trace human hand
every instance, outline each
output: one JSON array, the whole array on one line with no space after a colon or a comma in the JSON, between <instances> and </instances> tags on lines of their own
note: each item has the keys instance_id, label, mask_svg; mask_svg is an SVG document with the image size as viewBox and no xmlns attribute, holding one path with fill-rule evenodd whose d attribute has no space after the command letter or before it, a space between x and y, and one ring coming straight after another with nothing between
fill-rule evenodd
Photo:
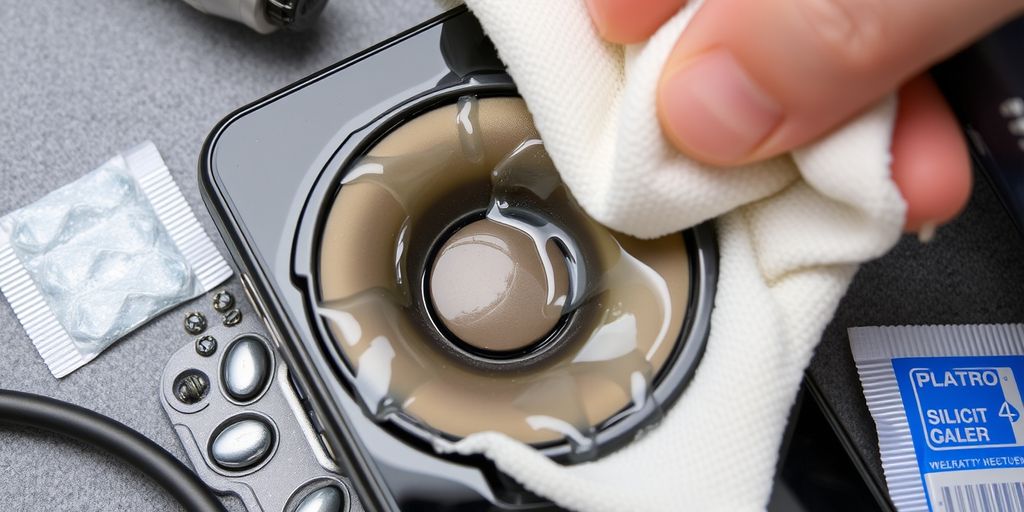
<instances>
[{"instance_id":1,"label":"human hand","mask_svg":"<svg viewBox=\"0 0 1024 512\"><path fill-rule=\"evenodd\" d=\"M898 89L899 104L891 151L893 178L907 203L905 229L928 237L937 225L956 217L970 195L971 175L967 148L955 119L932 80L924 72L928 67L1024 9L1023 0L907 0L895 2L876 0L707 0L676 44L662 72L657 101L662 130L680 151L708 163L726 166L770 158L817 139L890 92ZM683 6L687 0L585 0L597 31L608 41L625 44L644 41Z\"/></svg>"}]
</instances>

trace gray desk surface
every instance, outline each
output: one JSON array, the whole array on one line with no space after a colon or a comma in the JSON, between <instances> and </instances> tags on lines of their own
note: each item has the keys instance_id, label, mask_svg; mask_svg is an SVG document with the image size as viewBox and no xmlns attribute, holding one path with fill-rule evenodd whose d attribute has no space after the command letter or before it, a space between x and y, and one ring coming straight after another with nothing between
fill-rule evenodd
<instances>
[{"instance_id":1,"label":"gray desk surface","mask_svg":"<svg viewBox=\"0 0 1024 512\"><path fill-rule=\"evenodd\" d=\"M333 0L315 32L261 37L240 26L200 15L178 0L40 0L36 1L0 0L0 16L5 20L0 45L0 213L14 209L94 168L118 150L150 138L161 149L174 175L210 233L215 234L196 190L195 163L204 136L219 119L235 108L432 16L440 10L432 1ZM967 213L951 227L941 229L935 242L924 246L907 239L892 254L863 268L828 331L810 372L839 417L847 421L854 445L880 479L875 436L851 362L844 329L854 325L917 323L1022 321L1024 313L1020 292L1024 277L1024 246L987 186L979 186ZM156 397L157 382L165 360L186 341L180 334L181 307L128 336L87 366L59 382L51 377L8 307L0 306L0 388L33 391L77 403L125 422L181 457L182 453ZM176 507L157 486L102 453L40 432L0 429L0 510L172 510ZM235 279L227 287L239 294Z\"/></svg>"},{"instance_id":2,"label":"gray desk surface","mask_svg":"<svg viewBox=\"0 0 1024 512\"><path fill-rule=\"evenodd\" d=\"M441 9L431 0L332 0L317 29L309 33L260 36L242 26L202 15L179 0L0 0L0 127L0 213L10 211L93 169L119 150L151 138L156 144L210 235L216 234L197 192L196 163L204 137L219 119L241 106L437 14ZM31 391L74 402L122 421L183 458L183 453L157 400L156 387L165 361L188 340L181 335L180 323L185 306L152 322L114 345L93 362L60 381L50 375L6 303L0 305L0 388ZM25 430L0 430L0 510L175 510L178 506L150 481L102 453L43 433ZM228 286L241 296L235 278Z\"/></svg>"}]
</instances>

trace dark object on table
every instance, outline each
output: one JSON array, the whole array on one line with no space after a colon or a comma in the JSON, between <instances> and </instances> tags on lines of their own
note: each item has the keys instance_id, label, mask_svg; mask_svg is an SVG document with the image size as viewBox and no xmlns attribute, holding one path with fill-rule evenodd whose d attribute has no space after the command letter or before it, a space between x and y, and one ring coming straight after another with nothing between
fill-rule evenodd
<instances>
[{"instance_id":1,"label":"dark object on table","mask_svg":"<svg viewBox=\"0 0 1024 512\"><path fill-rule=\"evenodd\" d=\"M202 512L224 511L223 506L206 485L186 466L157 444L121 423L90 410L47 397L14 391L0 390L0 424L19 425L38 428L73 438L90 444L111 454L132 465L165 489L187 510Z\"/></svg>"},{"instance_id":2,"label":"dark object on table","mask_svg":"<svg viewBox=\"0 0 1024 512\"><path fill-rule=\"evenodd\" d=\"M982 40L937 66L933 71L933 75L963 126L974 160L996 188L1003 203L1010 212L1018 229L1024 234L1024 64L1024 16L1008 23Z\"/></svg>"},{"instance_id":3,"label":"dark object on table","mask_svg":"<svg viewBox=\"0 0 1024 512\"><path fill-rule=\"evenodd\" d=\"M200 162L200 187L209 209L239 267L242 284L294 376L298 395L306 396L343 473L351 476L367 508L386 510L549 510L555 505L521 487L482 456L439 454L435 447L462 437L403 411L409 401L365 393L368 383L390 391L391 367L390 359L396 352L386 337L343 314L332 317L318 276L323 245L336 203L354 178L369 168L357 164L375 145L440 108L468 107L472 119L473 104L517 97L515 86L476 20L464 9L456 9L236 112L224 120L208 137ZM717 273L717 252L711 225L701 225L680 235L687 262L681 273L689 274L689 301L662 371L655 375L642 407L617 407L580 426L581 436L556 436L533 443L541 452L562 464L604 455L633 440L682 391L703 351ZM399 244L402 256L364 257L366 261L382 262L412 283L409 303L425 305L428 264L444 240L473 215L485 212L490 193L481 193L477 182L491 183L490 171L437 194L434 180L413 187L424 199L431 223L411 224L409 239ZM509 354L451 352L444 365L429 366L441 372L472 359L474 372L525 371L548 366L533 365L538 347L568 347L563 355L582 345L571 343L574 325L572 318L586 319L586 304L567 313L566 330L554 329L549 346L545 337L501 361L510 369L496 370L494 361ZM357 375L345 351L350 344L381 339L380 347L391 347L383 372L360 363ZM429 307L420 307L411 321L423 332L433 332ZM450 334L438 328L427 349L448 350ZM331 329L337 320L359 328L352 341ZM358 208L358 215L377 217L402 208ZM364 244L341 244L375 256ZM395 239L372 231L371 241ZM581 250L593 268L601 262ZM500 418L504 415L467 414L474 417ZM441 359L434 353L417 361ZM336 204L359 206L360 202L342 201ZM545 218L534 209L532 219ZM274 144L252 144L260 139Z\"/></svg>"}]
</instances>

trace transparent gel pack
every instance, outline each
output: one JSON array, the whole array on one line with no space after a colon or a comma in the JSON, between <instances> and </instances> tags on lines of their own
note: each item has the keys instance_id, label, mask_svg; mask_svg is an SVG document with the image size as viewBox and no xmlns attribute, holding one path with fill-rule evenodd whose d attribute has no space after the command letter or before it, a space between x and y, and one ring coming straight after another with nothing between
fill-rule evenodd
<instances>
[{"instance_id":1,"label":"transparent gel pack","mask_svg":"<svg viewBox=\"0 0 1024 512\"><path fill-rule=\"evenodd\" d=\"M870 411L877 426L881 458L890 496L898 511L975 512L1024 510L1024 404L1020 385L1024 382L1024 324L974 325L863 327L849 329L851 346Z\"/></svg>"},{"instance_id":2,"label":"transparent gel pack","mask_svg":"<svg viewBox=\"0 0 1024 512\"><path fill-rule=\"evenodd\" d=\"M52 192L32 204L0 217L0 288L54 377L62 377L87 363L116 340L170 308L209 290L231 275L231 269L198 222L153 144L147 142L119 155L74 182Z\"/></svg>"}]
</instances>

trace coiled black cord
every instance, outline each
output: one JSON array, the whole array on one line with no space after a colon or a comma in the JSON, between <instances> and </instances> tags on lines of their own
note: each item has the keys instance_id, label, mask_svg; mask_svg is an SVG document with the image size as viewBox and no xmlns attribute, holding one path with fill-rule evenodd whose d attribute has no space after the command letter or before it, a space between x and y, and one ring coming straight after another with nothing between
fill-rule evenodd
<instances>
[{"instance_id":1,"label":"coiled black cord","mask_svg":"<svg viewBox=\"0 0 1024 512\"><path fill-rule=\"evenodd\" d=\"M0 390L0 424L22 425L41 429L60 434L85 442L109 453L132 465L166 490L188 511L207 512L221 512L225 510L221 502L194 472L157 444L123 424L93 411L51 398L17 391Z\"/></svg>"}]
</instances>

